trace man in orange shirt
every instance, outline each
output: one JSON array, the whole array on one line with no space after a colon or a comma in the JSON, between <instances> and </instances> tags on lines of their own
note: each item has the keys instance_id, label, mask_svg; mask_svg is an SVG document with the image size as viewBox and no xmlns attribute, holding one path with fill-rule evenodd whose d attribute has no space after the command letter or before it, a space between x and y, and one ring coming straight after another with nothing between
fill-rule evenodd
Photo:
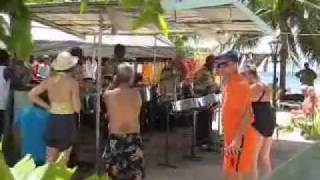
<instances>
[{"instance_id":1,"label":"man in orange shirt","mask_svg":"<svg viewBox=\"0 0 320 180\"><path fill-rule=\"evenodd\" d=\"M223 96L222 109L223 115L224 137L224 162L225 180L237 180L248 179L255 180L254 171L256 160L254 150L255 152L255 143L256 133L254 129L251 125L254 119L252 109L251 107L250 90L249 84L244 80L242 78L238 72L238 68L239 58L237 53L233 52L229 52L221 56L220 56L215 59L215 66L217 69L218 74L222 76L224 82L222 92L223 90Z\"/></svg>"}]
</instances>

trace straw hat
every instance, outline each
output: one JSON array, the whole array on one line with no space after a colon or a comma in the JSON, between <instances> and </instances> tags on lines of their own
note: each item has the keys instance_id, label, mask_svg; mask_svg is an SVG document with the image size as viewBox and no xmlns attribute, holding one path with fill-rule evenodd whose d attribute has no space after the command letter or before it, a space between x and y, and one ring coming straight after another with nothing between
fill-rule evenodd
<instances>
[{"instance_id":1,"label":"straw hat","mask_svg":"<svg viewBox=\"0 0 320 180\"><path fill-rule=\"evenodd\" d=\"M58 55L56 59L52 62L51 66L54 70L59 71L64 71L70 69L75 66L78 62L78 57L73 56L68 52L64 51L59 54Z\"/></svg>"}]
</instances>

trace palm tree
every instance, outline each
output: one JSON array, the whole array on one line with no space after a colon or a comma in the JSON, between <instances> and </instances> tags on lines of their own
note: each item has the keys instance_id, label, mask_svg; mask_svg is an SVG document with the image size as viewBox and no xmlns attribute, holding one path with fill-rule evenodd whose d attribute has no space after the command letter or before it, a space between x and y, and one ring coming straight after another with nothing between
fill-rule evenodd
<instances>
[{"instance_id":1,"label":"palm tree","mask_svg":"<svg viewBox=\"0 0 320 180\"><path fill-rule=\"evenodd\" d=\"M282 42L282 46L280 52L280 86L283 91L286 85L286 67L287 59L292 55L299 58L299 47L309 60L320 61L320 38L319 34L320 24L319 22L320 14L319 0L240 0L258 15L267 22L275 29L280 30L279 38ZM233 41L235 48L238 48L256 45L259 35L243 35L236 38L236 41Z\"/></svg>"}]
</instances>

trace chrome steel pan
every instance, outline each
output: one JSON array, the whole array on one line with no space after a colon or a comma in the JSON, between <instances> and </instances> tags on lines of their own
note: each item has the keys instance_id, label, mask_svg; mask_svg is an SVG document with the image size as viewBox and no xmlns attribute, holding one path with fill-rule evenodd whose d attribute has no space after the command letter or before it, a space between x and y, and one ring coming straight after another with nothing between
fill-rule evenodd
<instances>
[{"instance_id":1,"label":"chrome steel pan","mask_svg":"<svg viewBox=\"0 0 320 180\"><path fill-rule=\"evenodd\" d=\"M217 104L217 99L215 95L213 94L208 94L208 95L201 97L197 98L197 102L199 103L200 108L208 108L215 104L216 102Z\"/></svg>"},{"instance_id":2,"label":"chrome steel pan","mask_svg":"<svg viewBox=\"0 0 320 180\"><path fill-rule=\"evenodd\" d=\"M190 99L177 100L179 101L172 102L172 110L174 113L190 111L195 110L199 108L200 108L199 104L195 98L188 98Z\"/></svg>"}]
</instances>

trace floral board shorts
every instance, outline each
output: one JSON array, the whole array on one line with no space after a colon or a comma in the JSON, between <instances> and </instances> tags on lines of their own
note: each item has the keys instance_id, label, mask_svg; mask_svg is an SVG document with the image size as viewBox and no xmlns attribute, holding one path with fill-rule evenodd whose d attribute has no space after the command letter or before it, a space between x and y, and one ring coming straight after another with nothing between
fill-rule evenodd
<instances>
[{"instance_id":1,"label":"floral board shorts","mask_svg":"<svg viewBox=\"0 0 320 180\"><path fill-rule=\"evenodd\" d=\"M109 141L106 146L103 156L105 167L110 177L115 180L133 180L137 177L145 178L144 162L143 158L142 145L142 139L140 134L127 134L119 135L111 134L109 137Z\"/></svg>"}]
</instances>

